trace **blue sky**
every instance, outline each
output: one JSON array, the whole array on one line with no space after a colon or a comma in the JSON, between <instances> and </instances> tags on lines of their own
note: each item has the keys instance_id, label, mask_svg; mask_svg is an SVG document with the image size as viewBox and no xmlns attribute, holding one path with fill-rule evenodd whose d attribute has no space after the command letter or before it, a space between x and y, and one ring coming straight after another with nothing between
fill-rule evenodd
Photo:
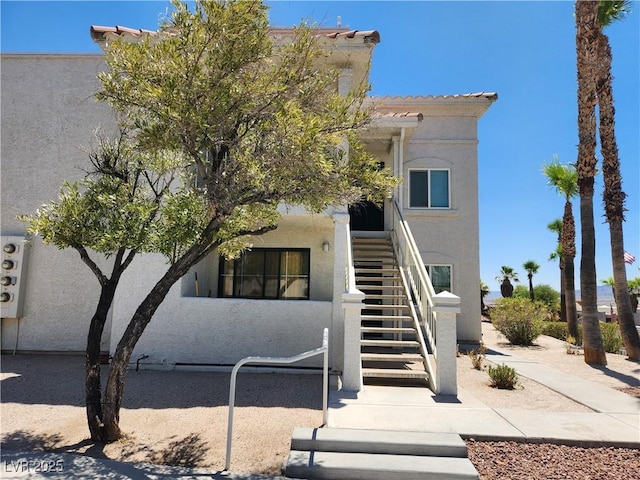
<instances>
[{"instance_id":1,"label":"blue sky","mask_svg":"<svg viewBox=\"0 0 640 480\"><path fill-rule=\"evenodd\" d=\"M526 283L522 264L531 258L542 266L533 281L559 287L558 264L547 261L556 244L556 236L547 230L547 224L562 215L564 200L547 186L540 167L557 153L562 163L575 162L577 149L575 50L573 7L572 1L466 1L379 1L330 2L269 1L271 24L288 27L308 18L326 27L335 26L339 16L344 26L360 30L378 29L382 42L375 47L371 75L372 95L434 95L497 91L500 97L479 122L481 278L493 290L499 289L495 278L502 265L513 266ZM1 52L100 52L90 39L89 28L91 24L154 29L170 3L151 1L1 1ZM639 259L626 269L629 277L640 276L640 219L640 145L640 2L634 0L630 16L607 29L613 49L614 94L616 101L616 130L628 209L625 227L625 248ZM602 180L598 177L596 194L597 280L612 276L607 227L602 216L601 197ZM578 220L578 198L573 207ZM578 283L579 257L576 261L576 279Z\"/></svg>"}]
</instances>

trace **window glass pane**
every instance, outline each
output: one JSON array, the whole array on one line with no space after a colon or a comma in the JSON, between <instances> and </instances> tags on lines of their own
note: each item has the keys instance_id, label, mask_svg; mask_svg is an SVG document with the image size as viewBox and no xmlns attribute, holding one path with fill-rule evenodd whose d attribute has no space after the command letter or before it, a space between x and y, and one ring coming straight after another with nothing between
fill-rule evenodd
<instances>
[{"instance_id":1,"label":"window glass pane","mask_svg":"<svg viewBox=\"0 0 640 480\"><path fill-rule=\"evenodd\" d=\"M264 259L264 251L247 251L240 259L239 272L237 284L239 288L239 296L253 298L258 298L263 296L264 278L263 279Z\"/></svg>"},{"instance_id":2,"label":"window glass pane","mask_svg":"<svg viewBox=\"0 0 640 480\"><path fill-rule=\"evenodd\" d=\"M309 284L310 256L307 250L254 249L245 253L236 261L227 261L221 260L219 284L221 297L261 298L272 299L309 299Z\"/></svg>"},{"instance_id":3,"label":"window glass pane","mask_svg":"<svg viewBox=\"0 0 640 480\"><path fill-rule=\"evenodd\" d=\"M430 173L431 199L431 208L449 208L449 172L446 170L431 170Z\"/></svg>"},{"instance_id":4,"label":"window glass pane","mask_svg":"<svg viewBox=\"0 0 640 480\"><path fill-rule=\"evenodd\" d=\"M265 254L264 275L265 279L265 285L264 298L278 298L279 272L281 251L266 251Z\"/></svg>"},{"instance_id":5,"label":"window glass pane","mask_svg":"<svg viewBox=\"0 0 640 480\"><path fill-rule=\"evenodd\" d=\"M436 294L446 290L447 291L451 292L451 267L447 265L441 265L439 266L433 265L427 267L428 272L430 276L432 284L434 288Z\"/></svg>"},{"instance_id":6,"label":"window glass pane","mask_svg":"<svg viewBox=\"0 0 640 480\"><path fill-rule=\"evenodd\" d=\"M298 251L290 251L288 252L283 252L281 259L281 280L280 293L281 298L308 298L308 280L309 258L308 252Z\"/></svg>"},{"instance_id":7,"label":"window glass pane","mask_svg":"<svg viewBox=\"0 0 640 480\"><path fill-rule=\"evenodd\" d=\"M410 194L410 207L428 207L428 184L427 180L428 176L428 171L410 171L410 184L409 188Z\"/></svg>"}]
</instances>

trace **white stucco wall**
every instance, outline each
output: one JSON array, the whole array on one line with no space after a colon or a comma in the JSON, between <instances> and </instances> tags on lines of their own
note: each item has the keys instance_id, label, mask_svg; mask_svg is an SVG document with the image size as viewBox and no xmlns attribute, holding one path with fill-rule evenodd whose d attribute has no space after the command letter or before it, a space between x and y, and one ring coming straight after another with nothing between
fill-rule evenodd
<instances>
[{"instance_id":1,"label":"white stucco wall","mask_svg":"<svg viewBox=\"0 0 640 480\"><path fill-rule=\"evenodd\" d=\"M319 215L302 217L285 215L276 230L254 240L254 246L262 248L276 247L309 248L311 259L310 300L294 300L286 301L195 297L193 270L174 286L141 337L132 357L133 362L142 355L148 355L143 364L169 368L176 364L232 365L245 356L290 356L321 346L323 328L329 328L331 336L340 332L332 332L333 249L326 253L321 246L324 241L333 242L333 221L329 216ZM113 316L111 346L112 352L140 301L168 268L161 256L147 255L133 263L121 281L116 298ZM200 284L201 296L210 289L215 297L217 290L217 278L207 266L217 265L218 257L213 255L194 269L199 271L198 279L207 278L206 289ZM301 366L321 366L321 357L295 364Z\"/></svg>"},{"instance_id":2,"label":"white stucco wall","mask_svg":"<svg viewBox=\"0 0 640 480\"><path fill-rule=\"evenodd\" d=\"M448 264L452 266L453 293L461 297L461 311L457 318L457 333L459 342L478 342L481 338L479 253L477 138L477 121L475 117L439 115L430 111L414 132L405 150L404 167L405 184L403 190L404 215L408 221L425 264ZM435 168L450 169L450 209L433 209L409 208L409 171L415 168Z\"/></svg>"},{"instance_id":3,"label":"white stucco wall","mask_svg":"<svg viewBox=\"0 0 640 480\"><path fill-rule=\"evenodd\" d=\"M1 153L2 163L1 198L1 226L3 235L25 235L25 224L16 219L16 215L34 212L44 203L56 199L64 179L79 180L89 164L86 152L92 141L94 129L100 126L107 128L112 124L110 113L104 106L97 104L92 96L99 86L95 75L105 66L100 55L2 55L1 82ZM96 305L99 291L97 280L74 251L59 251L56 247L44 245L36 238L31 249L25 296L24 315L19 326L18 350L71 351L84 351L89 322ZM18 323L16 319L2 319L1 345L3 350L14 350ZM108 331L102 346L107 349Z\"/></svg>"}]
</instances>

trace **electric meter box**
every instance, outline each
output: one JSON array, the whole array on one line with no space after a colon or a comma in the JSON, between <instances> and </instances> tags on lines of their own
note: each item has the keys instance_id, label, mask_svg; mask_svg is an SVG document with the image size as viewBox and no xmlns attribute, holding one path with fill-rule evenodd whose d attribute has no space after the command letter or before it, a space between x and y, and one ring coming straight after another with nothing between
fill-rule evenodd
<instances>
[{"instance_id":1,"label":"electric meter box","mask_svg":"<svg viewBox=\"0 0 640 480\"><path fill-rule=\"evenodd\" d=\"M29 238L22 236L1 236L2 255L2 259L0 281L0 303L1 311L0 316L3 318L19 318L23 316L24 295L29 253L31 245Z\"/></svg>"}]
</instances>

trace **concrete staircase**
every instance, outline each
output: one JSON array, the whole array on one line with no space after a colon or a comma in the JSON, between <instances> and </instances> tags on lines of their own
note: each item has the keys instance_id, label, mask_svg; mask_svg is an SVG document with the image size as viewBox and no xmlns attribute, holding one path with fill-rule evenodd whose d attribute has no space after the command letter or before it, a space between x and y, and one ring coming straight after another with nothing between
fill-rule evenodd
<instances>
[{"instance_id":1,"label":"concrete staircase","mask_svg":"<svg viewBox=\"0 0 640 480\"><path fill-rule=\"evenodd\" d=\"M365 308L362 312L361 339L361 353L362 369L364 380L373 379L378 383L390 380L424 384L428 379L423 351L416 331L415 312L411 304L410 297L402 280L402 276L397 264L391 240L387 238L354 237L352 240L354 264L357 288L365 294Z\"/></svg>"},{"instance_id":2,"label":"concrete staircase","mask_svg":"<svg viewBox=\"0 0 640 480\"><path fill-rule=\"evenodd\" d=\"M467 447L459 435L447 433L407 432L372 430L295 428L293 435L290 454L285 469L285 477L299 479L379 480L423 480L427 479L450 480L477 480L479 476L475 468L467 456Z\"/></svg>"}]
</instances>

